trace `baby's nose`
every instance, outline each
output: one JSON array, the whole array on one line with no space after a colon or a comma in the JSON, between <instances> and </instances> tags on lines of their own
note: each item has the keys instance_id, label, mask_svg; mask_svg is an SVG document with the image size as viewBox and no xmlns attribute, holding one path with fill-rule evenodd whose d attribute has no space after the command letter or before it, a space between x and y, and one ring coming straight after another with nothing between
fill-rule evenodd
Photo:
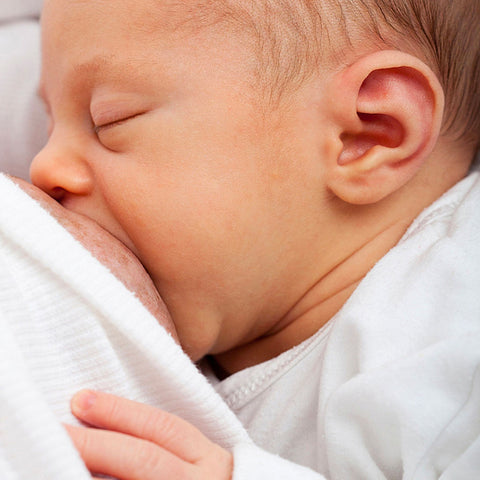
<instances>
[{"instance_id":1,"label":"baby's nose","mask_svg":"<svg viewBox=\"0 0 480 480\"><path fill-rule=\"evenodd\" d=\"M47 145L34 159L30 167L30 177L33 184L47 193L52 197L59 201L67 194L84 195L88 195L93 190L93 175L87 162L80 158L50 149Z\"/></svg>"}]
</instances>

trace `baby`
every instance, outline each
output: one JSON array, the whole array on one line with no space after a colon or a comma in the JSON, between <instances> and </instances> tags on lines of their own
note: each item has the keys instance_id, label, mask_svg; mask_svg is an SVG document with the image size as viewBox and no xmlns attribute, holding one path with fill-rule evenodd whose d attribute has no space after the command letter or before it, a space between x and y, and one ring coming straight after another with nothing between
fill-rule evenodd
<instances>
[{"instance_id":1,"label":"baby","mask_svg":"<svg viewBox=\"0 0 480 480\"><path fill-rule=\"evenodd\" d=\"M92 219L126 245L144 265L171 314L181 345L193 361L198 361L261 447L320 473L299 466L292 478L398 478L427 470L444 472L461 454L444 455L435 440L468 401L478 364L478 301L472 299L472 282L478 279L478 266L459 290L470 307L453 319L446 288L464 267L456 256L459 272L439 269L434 262L416 272L405 268L425 258L425 235L432 246L449 234L441 227L468 193L480 188L468 174L480 139L479 63L480 59L480 6L476 0L275 1L139 0L46 0L43 16L43 64L40 90L51 119L49 142L31 164L31 181L67 208ZM73 410L81 419L102 429L69 429L88 467L95 472L126 478L278 478L287 471L283 459L254 451L225 452L179 418L103 394L87 392L73 399ZM434 363L450 367L460 352L467 359L451 372L458 384L438 380L435 369L412 361L434 338L450 338L452 321L456 332L477 340L476 346L451 344ZM414 243L398 258L388 253L410 230ZM381 260L387 272L373 289L368 272ZM416 418L398 412L411 411L426 419L425 406L434 419L422 431ZM412 370L381 370L406 355ZM435 311L415 296L428 284ZM421 213L449 190L445 202L426 216ZM442 468L424 461L442 452ZM386 301L394 290L397 304ZM418 228L436 225L416 236ZM473 445L475 434L461 445ZM400 383L390 390L392 376Z\"/></svg>"}]
</instances>

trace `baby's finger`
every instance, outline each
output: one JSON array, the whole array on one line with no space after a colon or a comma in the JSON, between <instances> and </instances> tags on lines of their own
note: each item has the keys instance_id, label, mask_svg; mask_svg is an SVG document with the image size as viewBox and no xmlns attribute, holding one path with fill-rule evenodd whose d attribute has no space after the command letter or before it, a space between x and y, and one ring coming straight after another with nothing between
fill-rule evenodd
<instances>
[{"instance_id":1,"label":"baby's finger","mask_svg":"<svg viewBox=\"0 0 480 480\"><path fill-rule=\"evenodd\" d=\"M78 418L91 425L105 429L120 432L139 438L153 442L188 462L195 463L199 461L212 449L213 445L204 435L189 423L173 415L153 407L100 392L82 391L72 398L72 411Z\"/></svg>"},{"instance_id":2,"label":"baby's finger","mask_svg":"<svg viewBox=\"0 0 480 480\"><path fill-rule=\"evenodd\" d=\"M66 426L67 431L80 454L87 468L92 472L111 476L124 480L136 480L189 479L193 478L193 466L158 446L150 442L116 432L79 427Z\"/></svg>"}]
</instances>

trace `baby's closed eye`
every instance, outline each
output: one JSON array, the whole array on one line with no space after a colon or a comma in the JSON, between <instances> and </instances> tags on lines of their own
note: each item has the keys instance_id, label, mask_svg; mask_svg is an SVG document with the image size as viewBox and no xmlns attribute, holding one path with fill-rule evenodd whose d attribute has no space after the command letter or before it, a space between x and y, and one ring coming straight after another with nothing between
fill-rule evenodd
<instances>
[{"instance_id":1,"label":"baby's closed eye","mask_svg":"<svg viewBox=\"0 0 480 480\"><path fill-rule=\"evenodd\" d=\"M101 145L111 151L117 153L123 153L131 149L136 139L139 135L143 137L142 133L143 129L141 120L146 117L147 111L138 111L134 113L125 113L114 115L108 117L104 116L99 121L92 118L93 122L93 131Z\"/></svg>"},{"instance_id":2,"label":"baby's closed eye","mask_svg":"<svg viewBox=\"0 0 480 480\"><path fill-rule=\"evenodd\" d=\"M93 119L95 133L99 133L105 130L109 129L113 127L119 126L130 120L132 120L147 112L138 112L140 113L128 114L120 114L109 119L103 119L97 120Z\"/></svg>"}]
</instances>

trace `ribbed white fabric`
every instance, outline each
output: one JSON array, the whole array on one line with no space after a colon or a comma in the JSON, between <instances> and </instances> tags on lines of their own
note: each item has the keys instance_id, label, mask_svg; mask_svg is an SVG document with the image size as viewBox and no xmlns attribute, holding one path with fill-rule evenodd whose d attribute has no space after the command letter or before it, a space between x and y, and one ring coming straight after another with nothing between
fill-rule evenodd
<instances>
[{"instance_id":1,"label":"ribbed white fabric","mask_svg":"<svg viewBox=\"0 0 480 480\"><path fill-rule=\"evenodd\" d=\"M249 440L241 425L180 348L140 303L137 298L50 216L7 177L0 175L0 476L1 480L89 478L59 422L75 422L69 411L69 401L74 392L82 388L100 389L166 409L193 423L212 439L227 448Z\"/></svg>"}]
</instances>

